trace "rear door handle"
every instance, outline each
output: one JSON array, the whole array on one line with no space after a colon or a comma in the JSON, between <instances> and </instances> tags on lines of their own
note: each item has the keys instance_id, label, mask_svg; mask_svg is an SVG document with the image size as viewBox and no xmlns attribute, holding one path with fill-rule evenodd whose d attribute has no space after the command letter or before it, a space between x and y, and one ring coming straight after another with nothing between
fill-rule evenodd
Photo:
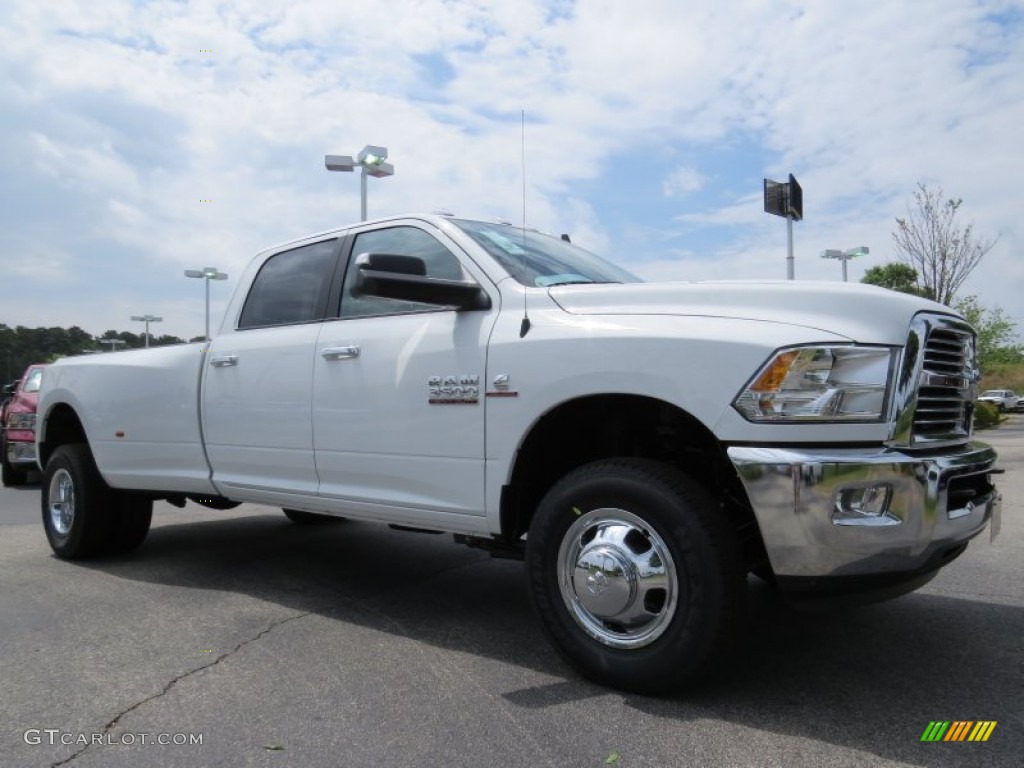
<instances>
[{"instance_id":1,"label":"rear door handle","mask_svg":"<svg viewBox=\"0 0 1024 768\"><path fill-rule=\"evenodd\" d=\"M356 345L346 345L348 346L329 347L322 349L320 355L327 360L337 360L358 358L360 354L360 347Z\"/></svg>"},{"instance_id":2,"label":"rear door handle","mask_svg":"<svg viewBox=\"0 0 1024 768\"><path fill-rule=\"evenodd\" d=\"M237 355L231 354L224 354L210 357L210 364L214 367L228 367L237 365L238 361Z\"/></svg>"}]
</instances>

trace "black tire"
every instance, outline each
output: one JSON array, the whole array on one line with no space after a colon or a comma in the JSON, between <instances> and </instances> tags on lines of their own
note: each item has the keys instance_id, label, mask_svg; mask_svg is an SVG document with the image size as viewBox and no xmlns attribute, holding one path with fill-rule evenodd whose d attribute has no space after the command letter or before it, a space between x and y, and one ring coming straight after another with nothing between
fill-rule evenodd
<instances>
[{"instance_id":1,"label":"black tire","mask_svg":"<svg viewBox=\"0 0 1024 768\"><path fill-rule=\"evenodd\" d=\"M302 511L293 509L284 508L282 511L292 522L301 525L321 525L342 522L345 518L336 516Z\"/></svg>"},{"instance_id":2,"label":"black tire","mask_svg":"<svg viewBox=\"0 0 1024 768\"><path fill-rule=\"evenodd\" d=\"M111 490L114 497L111 509L111 527L109 531L106 552L113 554L121 554L135 550L143 543L151 527L153 503L151 499Z\"/></svg>"},{"instance_id":3,"label":"black tire","mask_svg":"<svg viewBox=\"0 0 1024 768\"><path fill-rule=\"evenodd\" d=\"M54 554L63 559L84 559L103 554L117 554L137 548L145 538L151 523L152 501L111 489L99 474L88 447L83 444L69 444L58 447L48 460L44 474L41 496L41 506L44 529Z\"/></svg>"},{"instance_id":4,"label":"black tire","mask_svg":"<svg viewBox=\"0 0 1024 768\"><path fill-rule=\"evenodd\" d=\"M771 586L777 586L777 580L773 570L770 566L766 565L754 569L750 572L754 575L761 581Z\"/></svg>"},{"instance_id":5,"label":"black tire","mask_svg":"<svg viewBox=\"0 0 1024 768\"><path fill-rule=\"evenodd\" d=\"M569 473L545 495L532 521L527 540L526 564L532 602L557 649L578 671L600 683L633 692L662 694L709 672L729 648L741 617L746 579L735 534L717 504L700 486L678 471L650 460L615 459L594 462ZM642 579L635 577L641 567L647 575Z\"/></svg>"},{"instance_id":6,"label":"black tire","mask_svg":"<svg viewBox=\"0 0 1024 768\"><path fill-rule=\"evenodd\" d=\"M1006 411L1006 407L1005 403L1001 402L997 406L999 414L1000 413L1004 413Z\"/></svg>"},{"instance_id":7,"label":"black tire","mask_svg":"<svg viewBox=\"0 0 1024 768\"><path fill-rule=\"evenodd\" d=\"M27 481L27 472L25 471L16 469L7 459L7 443L5 438L0 441L0 479L3 485L8 487L12 487L24 485Z\"/></svg>"}]
</instances>

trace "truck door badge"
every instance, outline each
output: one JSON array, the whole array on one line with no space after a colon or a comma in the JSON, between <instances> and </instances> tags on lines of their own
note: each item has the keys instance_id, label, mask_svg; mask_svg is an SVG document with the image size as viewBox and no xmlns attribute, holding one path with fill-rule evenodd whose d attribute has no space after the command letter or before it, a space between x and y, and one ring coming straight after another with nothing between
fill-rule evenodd
<instances>
[{"instance_id":1,"label":"truck door badge","mask_svg":"<svg viewBox=\"0 0 1024 768\"><path fill-rule=\"evenodd\" d=\"M431 376L428 380L428 403L434 405L458 405L477 404L479 400L479 375L464 375Z\"/></svg>"},{"instance_id":2,"label":"truck door badge","mask_svg":"<svg viewBox=\"0 0 1024 768\"><path fill-rule=\"evenodd\" d=\"M518 397L518 392L510 389L510 378L508 374L499 374L494 377L493 384L493 390L486 391L486 397Z\"/></svg>"}]
</instances>

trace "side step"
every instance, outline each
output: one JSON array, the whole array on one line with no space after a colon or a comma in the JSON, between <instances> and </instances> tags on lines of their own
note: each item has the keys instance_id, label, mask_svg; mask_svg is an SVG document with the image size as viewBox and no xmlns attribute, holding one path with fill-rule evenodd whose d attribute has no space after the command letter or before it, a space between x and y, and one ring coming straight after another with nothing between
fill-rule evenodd
<instances>
[{"instance_id":1,"label":"side step","mask_svg":"<svg viewBox=\"0 0 1024 768\"><path fill-rule=\"evenodd\" d=\"M469 547L486 551L495 559L525 560L525 545L521 542L511 544L497 538L485 538L472 536L464 534L453 534L454 541Z\"/></svg>"},{"instance_id":2,"label":"side step","mask_svg":"<svg viewBox=\"0 0 1024 768\"><path fill-rule=\"evenodd\" d=\"M389 528L397 531L428 534L435 534L433 535L444 533L440 530L426 529L396 524L388 524Z\"/></svg>"}]
</instances>

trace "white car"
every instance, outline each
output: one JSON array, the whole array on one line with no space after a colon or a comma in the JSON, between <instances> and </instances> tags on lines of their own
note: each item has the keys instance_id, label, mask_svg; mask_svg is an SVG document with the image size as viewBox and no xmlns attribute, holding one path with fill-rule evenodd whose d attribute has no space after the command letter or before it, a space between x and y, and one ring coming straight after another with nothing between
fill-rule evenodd
<instances>
[{"instance_id":1,"label":"white car","mask_svg":"<svg viewBox=\"0 0 1024 768\"><path fill-rule=\"evenodd\" d=\"M997 406L1000 412L1017 409L1020 399L1012 390L1002 389L984 391L978 398L978 402L986 402Z\"/></svg>"}]
</instances>

